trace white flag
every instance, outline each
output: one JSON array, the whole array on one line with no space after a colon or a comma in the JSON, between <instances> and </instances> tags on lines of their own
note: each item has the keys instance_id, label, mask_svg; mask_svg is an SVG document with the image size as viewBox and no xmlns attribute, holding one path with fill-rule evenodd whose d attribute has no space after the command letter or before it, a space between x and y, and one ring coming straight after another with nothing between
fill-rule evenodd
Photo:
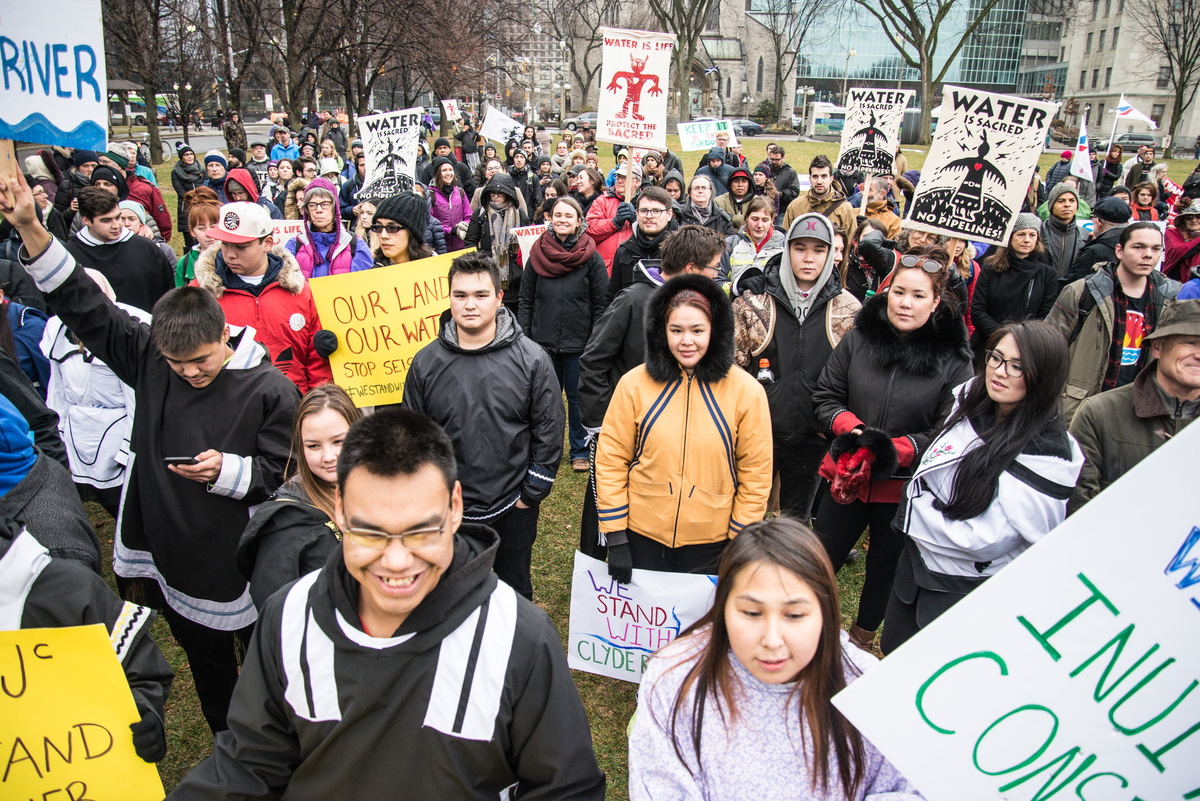
<instances>
[{"instance_id":1,"label":"white flag","mask_svg":"<svg viewBox=\"0 0 1200 801\"><path fill-rule=\"evenodd\" d=\"M1116 111L1118 120L1139 120L1145 122L1153 129L1157 129L1158 127L1154 120L1136 109L1126 101L1123 93Z\"/></svg>"},{"instance_id":2,"label":"white flag","mask_svg":"<svg viewBox=\"0 0 1200 801\"><path fill-rule=\"evenodd\" d=\"M523 132L525 126L521 123L505 114L494 106L489 106L480 129L480 133L484 138L494 141L503 145L512 140L519 140Z\"/></svg>"},{"instance_id":3,"label":"white flag","mask_svg":"<svg viewBox=\"0 0 1200 801\"><path fill-rule=\"evenodd\" d=\"M1090 182L1094 182L1094 176L1090 160L1089 141L1085 122L1081 120L1078 142L1075 148L1069 171L1070 174Z\"/></svg>"}]
</instances>

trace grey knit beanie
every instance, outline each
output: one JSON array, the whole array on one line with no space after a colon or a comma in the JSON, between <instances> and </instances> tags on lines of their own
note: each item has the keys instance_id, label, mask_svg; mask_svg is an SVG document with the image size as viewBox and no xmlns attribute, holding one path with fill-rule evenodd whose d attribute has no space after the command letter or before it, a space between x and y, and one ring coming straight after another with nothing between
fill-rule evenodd
<instances>
[{"instance_id":1,"label":"grey knit beanie","mask_svg":"<svg viewBox=\"0 0 1200 801\"><path fill-rule=\"evenodd\" d=\"M1018 215L1012 231L1014 233L1024 230L1030 229L1039 230L1041 223L1040 217L1033 213L1026 212Z\"/></svg>"},{"instance_id":2,"label":"grey knit beanie","mask_svg":"<svg viewBox=\"0 0 1200 801\"><path fill-rule=\"evenodd\" d=\"M1068 184L1060 182L1049 192L1047 203L1047 209L1052 208L1057 199L1064 193L1069 193L1075 196L1077 203L1079 198L1078 192L1075 188Z\"/></svg>"}]
</instances>

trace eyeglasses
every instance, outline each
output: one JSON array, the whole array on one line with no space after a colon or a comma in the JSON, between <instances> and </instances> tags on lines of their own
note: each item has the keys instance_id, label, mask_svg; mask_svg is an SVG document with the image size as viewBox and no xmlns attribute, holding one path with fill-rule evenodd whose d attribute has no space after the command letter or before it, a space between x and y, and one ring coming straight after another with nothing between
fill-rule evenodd
<instances>
[{"instance_id":1,"label":"eyeglasses","mask_svg":"<svg viewBox=\"0 0 1200 801\"><path fill-rule=\"evenodd\" d=\"M920 267L928 273L933 274L939 273L944 268L939 262L932 260L922 258L918 255L910 255L901 256L900 261L900 265L907 268Z\"/></svg>"},{"instance_id":2,"label":"eyeglasses","mask_svg":"<svg viewBox=\"0 0 1200 801\"><path fill-rule=\"evenodd\" d=\"M405 229L402 226L394 223L382 224L377 223L370 226L369 230L373 233L378 235L385 231L390 235L394 235Z\"/></svg>"},{"instance_id":3,"label":"eyeglasses","mask_svg":"<svg viewBox=\"0 0 1200 801\"><path fill-rule=\"evenodd\" d=\"M1003 366L1007 375L1011 378L1020 378L1023 374L1023 367L1020 361L1010 359L1006 359L994 350L988 350L985 355L985 362L988 367L994 370L998 370Z\"/></svg>"},{"instance_id":4,"label":"eyeglasses","mask_svg":"<svg viewBox=\"0 0 1200 801\"><path fill-rule=\"evenodd\" d=\"M307 204L307 208L311 211L324 211L329 209L333 206L331 202L325 201L327 202L311 202Z\"/></svg>"},{"instance_id":5,"label":"eyeglasses","mask_svg":"<svg viewBox=\"0 0 1200 801\"><path fill-rule=\"evenodd\" d=\"M398 539L408 550L417 550L437 544L444 533L447 524L445 516L440 526L417 528L398 534L393 534L373 529L352 527L346 529L344 535L354 545L372 550L384 550L392 539ZM450 515L448 509L446 515Z\"/></svg>"},{"instance_id":6,"label":"eyeglasses","mask_svg":"<svg viewBox=\"0 0 1200 801\"><path fill-rule=\"evenodd\" d=\"M656 218L668 212L668 210L664 208L639 208L636 212L640 215L652 218Z\"/></svg>"}]
</instances>

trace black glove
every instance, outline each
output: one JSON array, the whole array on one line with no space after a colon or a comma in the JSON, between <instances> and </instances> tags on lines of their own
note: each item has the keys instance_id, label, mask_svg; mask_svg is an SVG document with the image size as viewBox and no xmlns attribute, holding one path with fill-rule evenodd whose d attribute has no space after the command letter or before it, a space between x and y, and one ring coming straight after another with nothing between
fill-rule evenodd
<instances>
[{"instance_id":1,"label":"black glove","mask_svg":"<svg viewBox=\"0 0 1200 801\"><path fill-rule=\"evenodd\" d=\"M625 202L620 202L617 208L617 212L613 219L614 226L619 228L626 222L632 222L636 221L636 212L632 204Z\"/></svg>"},{"instance_id":2,"label":"black glove","mask_svg":"<svg viewBox=\"0 0 1200 801\"><path fill-rule=\"evenodd\" d=\"M633 569L631 553L628 543L608 544L608 574L620 584L629 584L632 579L632 569Z\"/></svg>"},{"instance_id":3,"label":"black glove","mask_svg":"<svg viewBox=\"0 0 1200 801\"><path fill-rule=\"evenodd\" d=\"M326 359L339 348L339 342L336 333L330 330L322 329L314 333L313 338L313 345L314 349L320 357Z\"/></svg>"},{"instance_id":4,"label":"black glove","mask_svg":"<svg viewBox=\"0 0 1200 801\"><path fill-rule=\"evenodd\" d=\"M145 762L152 763L159 762L165 757L167 748L163 721L153 709L147 708L141 710L142 716L139 721L130 724L135 751Z\"/></svg>"}]
</instances>

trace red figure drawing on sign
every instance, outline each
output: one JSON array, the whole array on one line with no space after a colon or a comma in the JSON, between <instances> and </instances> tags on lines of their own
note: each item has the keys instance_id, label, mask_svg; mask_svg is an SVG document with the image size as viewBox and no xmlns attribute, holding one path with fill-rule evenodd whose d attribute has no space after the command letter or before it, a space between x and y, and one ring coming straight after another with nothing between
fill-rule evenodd
<instances>
[{"instance_id":1,"label":"red figure drawing on sign","mask_svg":"<svg viewBox=\"0 0 1200 801\"><path fill-rule=\"evenodd\" d=\"M631 54L631 64L632 72L619 71L614 74L606 90L613 92L620 92L618 81L624 78L626 85L626 96L621 110L614 115L617 118L624 118L630 114L634 120L641 121L645 118L639 113L640 101L642 92L648 82L654 83L647 91L652 97L662 93L658 76L653 74L643 74L648 58L637 59Z\"/></svg>"}]
</instances>

